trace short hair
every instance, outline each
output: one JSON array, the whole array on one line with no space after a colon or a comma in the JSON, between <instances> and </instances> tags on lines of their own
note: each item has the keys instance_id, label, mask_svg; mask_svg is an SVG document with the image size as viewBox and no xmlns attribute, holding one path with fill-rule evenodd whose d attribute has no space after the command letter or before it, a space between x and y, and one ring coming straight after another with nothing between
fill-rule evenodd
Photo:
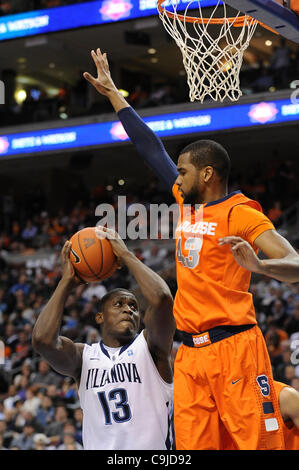
<instances>
[{"instance_id":1,"label":"short hair","mask_svg":"<svg viewBox=\"0 0 299 470\"><path fill-rule=\"evenodd\" d=\"M231 166L231 162L228 153L223 146L216 142L211 140L200 140L186 146L179 154L190 153L190 161L196 168L200 169L206 166L212 166L215 170L219 177L222 182L227 182L229 177Z\"/></svg>"},{"instance_id":2,"label":"short hair","mask_svg":"<svg viewBox=\"0 0 299 470\"><path fill-rule=\"evenodd\" d=\"M104 309L106 302L115 294L119 292L125 292L123 293L134 295L133 293L128 290L124 288L115 288L104 295L100 301L99 306L99 312L102 312Z\"/></svg>"}]
</instances>

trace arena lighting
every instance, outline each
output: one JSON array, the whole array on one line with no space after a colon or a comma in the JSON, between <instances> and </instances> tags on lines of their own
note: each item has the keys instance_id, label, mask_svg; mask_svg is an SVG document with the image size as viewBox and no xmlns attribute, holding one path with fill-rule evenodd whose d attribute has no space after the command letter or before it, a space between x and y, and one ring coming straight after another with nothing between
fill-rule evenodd
<instances>
[{"instance_id":1,"label":"arena lighting","mask_svg":"<svg viewBox=\"0 0 299 470\"><path fill-rule=\"evenodd\" d=\"M290 99L285 99L216 107L164 114L157 114L143 118L144 122L161 138L183 135L195 134L234 129L251 128L282 123L299 122L299 104L292 103ZM129 141L127 134L119 121L112 121L81 125L60 127L13 134L0 135L0 157L7 157L15 155L24 155L70 149L76 149L96 147Z\"/></svg>"},{"instance_id":2,"label":"arena lighting","mask_svg":"<svg viewBox=\"0 0 299 470\"><path fill-rule=\"evenodd\" d=\"M27 96L27 92L23 89L20 89L16 91L14 96L17 103L20 105L26 100Z\"/></svg>"},{"instance_id":3,"label":"arena lighting","mask_svg":"<svg viewBox=\"0 0 299 470\"><path fill-rule=\"evenodd\" d=\"M127 98L129 96L129 92L128 91L123 89L119 89L118 91L122 94L123 97Z\"/></svg>"}]
</instances>

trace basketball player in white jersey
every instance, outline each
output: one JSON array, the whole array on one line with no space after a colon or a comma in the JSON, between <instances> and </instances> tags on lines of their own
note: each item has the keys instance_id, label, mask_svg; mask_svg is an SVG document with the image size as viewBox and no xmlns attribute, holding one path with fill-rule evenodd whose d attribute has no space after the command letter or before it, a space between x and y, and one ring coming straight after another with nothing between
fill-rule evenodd
<instances>
[{"instance_id":1,"label":"basketball player in white jersey","mask_svg":"<svg viewBox=\"0 0 299 470\"><path fill-rule=\"evenodd\" d=\"M48 303L39 315L33 331L33 345L35 350L43 356L58 373L75 378L78 385L80 404L83 410L83 444L85 450L166 450L171 448L169 436L169 410L172 400L172 371L170 358L175 327L175 323L172 313L173 300L169 289L163 279L146 266L131 253L115 231L97 227L97 236L105 236L110 239L114 252L121 264L126 265L136 280L142 293L149 305L144 318L145 329L139 334L140 316L137 300L132 293L124 289L115 289L104 296L100 303L99 312L96 316L96 321L101 327L102 341L91 345L75 343L68 338L59 335L66 300L72 288L79 282L69 258L71 243L67 241L62 250L62 278Z\"/></svg>"}]
</instances>

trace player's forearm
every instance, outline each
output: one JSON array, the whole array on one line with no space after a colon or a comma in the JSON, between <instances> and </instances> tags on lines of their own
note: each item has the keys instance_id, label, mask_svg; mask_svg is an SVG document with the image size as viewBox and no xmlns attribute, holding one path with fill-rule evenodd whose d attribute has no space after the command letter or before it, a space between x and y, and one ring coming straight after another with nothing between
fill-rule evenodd
<instances>
[{"instance_id":1,"label":"player's forearm","mask_svg":"<svg viewBox=\"0 0 299 470\"><path fill-rule=\"evenodd\" d=\"M131 106L125 106L118 112L118 116L126 132L139 154L144 160L153 170L166 187L171 191L178 174L176 166L166 151L161 140L134 110Z\"/></svg>"},{"instance_id":2,"label":"player's forearm","mask_svg":"<svg viewBox=\"0 0 299 470\"><path fill-rule=\"evenodd\" d=\"M45 348L55 348L58 339L62 321L65 303L73 284L62 279L58 285L54 293L49 301L39 315L33 330L32 341L34 349L40 352Z\"/></svg>"},{"instance_id":3,"label":"player's forearm","mask_svg":"<svg viewBox=\"0 0 299 470\"><path fill-rule=\"evenodd\" d=\"M172 302L172 296L168 286L164 280L157 274L139 260L138 260L134 254L128 251L122 258L122 260L135 278L142 293L142 294L152 307L156 307L162 302L166 301Z\"/></svg>"},{"instance_id":4,"label":"player's forearm","mask_svg":"<svg viewBox=\"0 0 299 470\"><path fill-rule=\"evenodd\" d=\"M261 260L260 266L259 273L272 277L280 281L285 282L294 283L299 281L299 256L297 256L292 254L280 259L273 259Z\"/></svg>"}]
</instances>

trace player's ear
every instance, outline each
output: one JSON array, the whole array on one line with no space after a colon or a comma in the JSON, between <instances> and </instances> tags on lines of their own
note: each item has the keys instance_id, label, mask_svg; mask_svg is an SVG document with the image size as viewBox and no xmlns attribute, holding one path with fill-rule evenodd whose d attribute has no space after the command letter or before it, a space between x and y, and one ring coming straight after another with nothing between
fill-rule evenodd
<instances>
[{"instance_id":1,"label":"player's ear","mask_svg":"<svg viewBox=\"0 0 299 470\"><path fill-rule=\"evenodd\" d=\"M104 322L104 318L102 317L104 317L103 312L98 312L95 317L95 319L97 324L102 324Z\"/></svg>"},{"instance_id":2,"label":"player's ear","mask_svg":"<svg viewBox=\"0 0 299 470\"><path fill-rule=\"evenodd\" d=\"M214 169L212 166L208 166L203 169L204 171L203 175L205 183L206 182L208 182L211 178L215 170Z\"/></svg>"}]
</instances>

